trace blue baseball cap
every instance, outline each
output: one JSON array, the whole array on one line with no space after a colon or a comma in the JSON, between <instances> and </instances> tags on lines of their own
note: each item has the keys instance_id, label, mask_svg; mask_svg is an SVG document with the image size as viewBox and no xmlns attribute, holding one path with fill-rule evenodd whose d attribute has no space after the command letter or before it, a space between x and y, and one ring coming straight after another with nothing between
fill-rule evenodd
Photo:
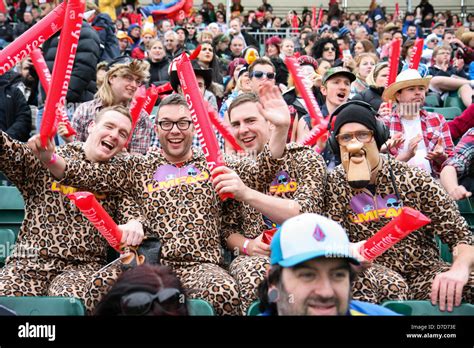
<instances>
[{"instance_id":1,"label":"blue baseball cap","mask_svg":"<svg viewBox=\"0 0 474 348\"><path fill-rule=\"evenodd\" d=\"M285 221L274 236L270 245L271 251L270 263L273 265L278 264L283 267L292 267L312 259L321 257L330 258L346 258L350 262L359 266L359 261L354 257L350 251L350 243L345 231L338 223L320 215L307 213L296 216Z\"/></svg>"}]
</instances>

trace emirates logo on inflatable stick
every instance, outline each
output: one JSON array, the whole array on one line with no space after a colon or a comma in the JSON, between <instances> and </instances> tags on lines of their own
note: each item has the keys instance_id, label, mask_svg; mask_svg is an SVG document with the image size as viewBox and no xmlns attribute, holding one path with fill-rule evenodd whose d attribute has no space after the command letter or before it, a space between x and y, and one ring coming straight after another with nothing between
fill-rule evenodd
<instances>
[{"instance_id":1,"label":"emirates logo on inflatable stick","mask_svg":"<svg viewBox=\"0 0 474 348\"><path fill-rule=\"evenodd\" d=\"M119 252L123 252L121 245L122 232L119 229L117 225L105 210L98 202L92 193L88 192L77 192L66 196L80 209L83 214L98 230L112 247Z\"/></svg>"},{"instance_id":2,"label":"emirates logo on inflatable stick","mask_svg":"<svg viewBox=\"0 0 474 348\"><path fill-rule=\"evenodd\" d=\"M64 107L75 58L82 25L83 15L85 7L85 0L69 0L67 4L65 19L59 42L52 74L51 85L48 91L40 131L42 146L46 147L47 141L55 135L56 131L57 121L61 119L61 114Z\"/></svg>"},{"instance_id":3,"label":"emirates logo on inflatable stick","mask_svg":"<svg viewBox=\"0 0 474 348\"><path fill-rule=\"evenodd\" d=\"M373 236L366 241L362 246L360 250L360 253L366 260L371 261L383 253L389 248L407 236L412 232L422 227L431 222L431 220L420 212L414 209L407 207L403 207L400 215L393 219Z\"/></svg>"},{"instance_id":4,"label":"emirates logo on inflatable stick","mask_svg":"<svg viewBox=\"0 0 474 348\"><path fill-rule=\"evenodd\" d=\"M40 80L41 84L45 91L49 91L51 83L52 78L48 67L42 54L41 50L38 48L32 51L30 55L33 64ZM68 132L65 137L69 137L77 134L70 122L66 111L64 107L61 111L61 121L65 123Z\"/></svg>"},{"instance_id":5,"label":"emirates logo on inflatable stick","mask_svg":"<svg viewBox=\"0 0 474 348\"><path fill-rule=\"evenodd\" d=\"M44 42L61 29L63 25L66 6L66 2L64 2L59 5L46 16L16 39L4 49L0 53L0 74L2 75L14 67L19 62L28 56L32 51L40 46Z\"/></svg>"}]
</instances>

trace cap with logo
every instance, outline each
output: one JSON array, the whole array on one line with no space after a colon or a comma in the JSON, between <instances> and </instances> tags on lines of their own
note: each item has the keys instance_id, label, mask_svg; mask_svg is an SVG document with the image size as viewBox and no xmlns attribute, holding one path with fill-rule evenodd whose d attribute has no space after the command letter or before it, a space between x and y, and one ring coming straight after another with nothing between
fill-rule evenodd
<instances>
[{"instance_id":1,"label":"cap with logo","mask_svg":"<svg viewBox=\"0 0 474 348\"><path fill-rule=\"evenodd\" d=\"M274 265L278 264L283 267L292 267L315 258L323 257L328 258L345 258L352 263L357 265L360 263L351 255L350 248L350 243L345 231L338 223L320 215L314 214L302 214L285 221L274 236L271 243L271 264Z\"/></svg>"}]
</instances>

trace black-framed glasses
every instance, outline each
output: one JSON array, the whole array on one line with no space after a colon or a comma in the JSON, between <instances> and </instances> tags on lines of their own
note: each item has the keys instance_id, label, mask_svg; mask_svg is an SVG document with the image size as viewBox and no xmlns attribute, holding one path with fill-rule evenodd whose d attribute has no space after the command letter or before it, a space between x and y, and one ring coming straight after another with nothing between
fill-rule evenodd
<instances>
[{"instance_id":1,"label":"black-framed glasses","mask_svg":"<svg viewBox=\"0 0 474 348\"><path fill-rule=\"evenodd\" d=\"M263 79L261 78L265 77L270 80L274 79L276 75L274 72L269 72L257 71L253 71L251 77L254 77L258 79Z\"/></svg>"},{"instance_id":2,"label":"black-framed glasses","mask_svg":"<svg viewBox=\"0 0 474 348\"><path fill-rule=\"evenodd\" d=\"M324 47L323 50L324 52L331 51L335 52L337 50L332 46L328 46L330 47Z\"/></svg>"},{"instance_id":3,"label":"black-framed glasses","mask_svg":"<svg viewBox=\"0 0 474 348\"><path fill-rule=\"evenodd\" d=\"M164 288L153 294L148 292L142 291L133 292L126 295L121 298L120 303L121 309L123 315L143 315L148 313L152 307L152 304L156 301L161 304L164 304L172 300L177 303L181 294L180 290L173 288Z\"/></svg>"},{"instance_id":4,"label":"black-framed glasses","mask_svg":"<svg viewBox=\"0 0 474 348\"><path fill-rule=\"evenodd\" d=\"M360 130L362 131L358 131L350 133L343 133L336 136L336 139L340 145L346 145L350 142L351 142L354 137L359 141L363 143L367 143L371 141L373 137L373 131L369 130Z\"/></svg>"},{"instance_id":5,"label":"black-framed glasses","mask_svg":"<svg viewBox=\"0 0 474 348\"><path fill-rule=\"evenodd\" d=\"M193 122L188 120L172 121L165 120L163 121L158 121L157 123L159 126L163 131L169 131L173 129L173 128L175 124L179 130L183 131L188 130L190 126Z\"/></svg>"}]
</instances>

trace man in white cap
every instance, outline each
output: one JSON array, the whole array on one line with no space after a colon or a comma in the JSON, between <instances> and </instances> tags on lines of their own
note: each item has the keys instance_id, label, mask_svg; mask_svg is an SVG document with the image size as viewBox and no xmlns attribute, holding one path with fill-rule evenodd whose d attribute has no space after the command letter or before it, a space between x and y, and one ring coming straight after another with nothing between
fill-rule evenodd
<instances>
[{"instance_id":1,"label":"man in white cap","mask_svg":"<svg viewBox=\"0 0 474 348\"><path fill-rule=\"evenodd\" d=\"M397 315L391 311L374 304L351 300L351 284L356 276L356 271L350 265L359 265L358 259L354 257L346 232L338 223L317 214L303 214L287 220L273 237L271 244L271 265L266 281L262 282L260 289L260 296L263 315Z\"/></svg>"},{"instance_id":2,"label":"man in white cap","mask_svg":"<svg viewBox=\"0 0 474 348\"><path fill-rule=\"evenodd\" d=\"M452 155L454 147L447 122L442 115L422 109L425 101L426 92L431 78L422 78L417 70L407 69L398 75L395 83L386 88L382 96L385 102L391 101L395 103L395 111L383 117L384 123L389 127L391 137L401 132L401 141L398 147L391 147L391 153L399 160L423 169L437 178L441 170L443 162Z\"/></svg>"}]
</instances>

